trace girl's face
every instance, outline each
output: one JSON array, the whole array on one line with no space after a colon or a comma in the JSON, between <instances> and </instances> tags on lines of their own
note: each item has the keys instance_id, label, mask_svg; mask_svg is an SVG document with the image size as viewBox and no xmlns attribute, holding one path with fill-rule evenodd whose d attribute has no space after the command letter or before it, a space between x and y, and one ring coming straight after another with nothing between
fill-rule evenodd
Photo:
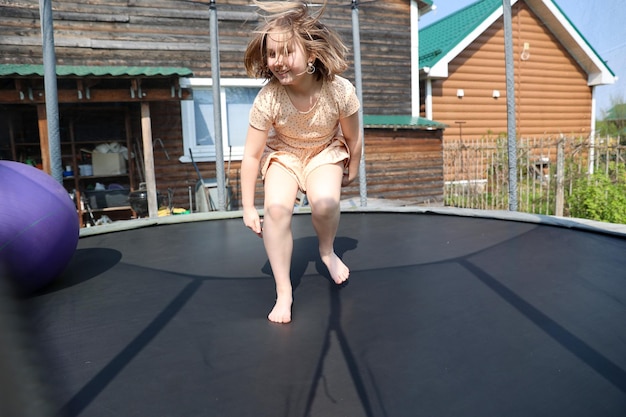
<instances>
[{"instance_id":1,"label":"girl's face","mask_svg":"<svg viewBox=\"0 0 626 417\"><path fill-rule=\"evenodd\" d=\"M306 75L308 57L301 43L297 41L291 33L285 33L274 29L267 34L266 39L267 66L279 82L284 85L292 85Z\"/></svg>"}]
</instances>

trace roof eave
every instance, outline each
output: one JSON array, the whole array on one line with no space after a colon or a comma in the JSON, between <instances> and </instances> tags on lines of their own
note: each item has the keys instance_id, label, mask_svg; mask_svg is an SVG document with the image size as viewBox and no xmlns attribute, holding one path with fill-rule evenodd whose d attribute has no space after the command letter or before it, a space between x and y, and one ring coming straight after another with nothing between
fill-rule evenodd
<instances>
[{"instance_id":1,"label":"roof eave","mask_svg":"<svg viewBox=\"0 0 626 417\"><path fill-rule=\"evenodd\" d=\"M588 85L592 86L616 83L616 76L600 57L597 53L561 10L556 3L551 0L526 0L527 4L557 38L562 45L572 56L581 67L588 75Z\"/></svg>"},{"instance_id":2,"label":"roof eave","mask_svg":"<svg viewBox=\"0 0 626 417\"><path fill-rule=\"evenodd\" d=\"M598 72L589 73L588 80L588 85L591 86L608 85L613 84L617 81L618 77L607 73L606 71L596 71Z\"/></svg>"},{"instance_id":3,"label":"roof eave","mask_svg":"<svg viewBox=\"0 0 626 417\"><path fill-rule=\"evenodd\" d=\"M418 0L418 5L419 15L422 16L436 9L436 6L434 5L432 0Z\"/></svg>"},{"instance_id":4,"label":"roof eave","mask_svg":"<svg viewBox=\"0 0 626 417\"><path fill-rule=\"evenodd\" d=\"M397 115L392 116L378 115L364 115L364 119L363 124L364 128L375 129L391 129L396 130L400 129L411 130L442 130L448 127L447 125L428 119L422 117L418 117Z\"/></svg>"},{"instance_id":5,"label":"roof eave","mask_svg":"<svg viewBox=\"0 0 626 417\"><path fill-rule=\"evenodd\" d=\"M187 68L179 67L149 67L127 66L85 66L55 65L56 73L57 77L79 78L84 77L114 77L118 78L129 77L173 77L192 76L193 72ZM44 64L2 64L0 67L0 76L11 77L40 77L44 76Z\"/></svg>"}]
</instances>

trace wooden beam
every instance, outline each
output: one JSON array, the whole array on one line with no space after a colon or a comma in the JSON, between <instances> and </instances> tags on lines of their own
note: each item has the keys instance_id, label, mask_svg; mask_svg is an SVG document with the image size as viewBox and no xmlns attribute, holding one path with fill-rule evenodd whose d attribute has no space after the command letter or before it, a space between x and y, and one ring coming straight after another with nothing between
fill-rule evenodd
<instances>
[{"instance_id":1,"label":"wooden beam","mask_svg":"<svg viewBox=\"0 0 626 417\"><path fill-rule=\"evenodd\" d=\"M85 87L81 99L77 89L70 89L58 90L58 103L98 103L160 101L177 101L181 99L191 99L193 93L188 89L168 89L164 88L154 89L141 89L142 97L132 97L130 89L90 89ZM37 89L25 90L0 90L0 104L38 104L45 103L45 95L43 89Z\"/></svg>"},{"instance_id":2,"label":"wooden beam","mask_svg":"<svg viewBox=\"0 0 626 417\"><path fill-rule=\"evenodd\" d=\"M40 103L37 107L38 117L38 122L40 141L41 156L42 160L43 169L46 173L51 174L51 170L50 151L48 130L46 106Z\"/></svg>"},{"instance_id":3,"label":"wooden beam","mask_svg":"<svg viewBox=\"0 0 626 417\"><path fill-rule=\"evenodd\" d=\"M146 185L148 201L148 207L149 217L152 218L158 217L158 207L154 163L153 144L151 123L150 106L148 102L141 102L141 120L142 136L144 159L144 165Z\"/></svg>"}]
</instances>

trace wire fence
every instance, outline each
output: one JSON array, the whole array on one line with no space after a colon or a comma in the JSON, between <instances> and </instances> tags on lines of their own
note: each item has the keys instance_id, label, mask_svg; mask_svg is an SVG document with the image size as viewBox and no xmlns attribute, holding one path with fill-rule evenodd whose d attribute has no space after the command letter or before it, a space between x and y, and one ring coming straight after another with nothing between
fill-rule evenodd
<instances>
[{"instance_id":1,"label":"wire fence","mask_svg":"<svg viewBox=\"0 0 626 417\"><path fill-rule=\"evenodd\" d=\"M519 212L563 216L570 216L572 211L572 199L577 187L600 177L626 190L626 141L622 138L597 137L592 140L588 137L541 137L537 138L523 138L517 141L517 203ZM486 138L478 140L447 141L444 145L444 174L445 178L444 197L445 204L452 207L498 210L507 210L509 206L508 185L508 151L506 138Z\"/></svg>"}]
</instances>

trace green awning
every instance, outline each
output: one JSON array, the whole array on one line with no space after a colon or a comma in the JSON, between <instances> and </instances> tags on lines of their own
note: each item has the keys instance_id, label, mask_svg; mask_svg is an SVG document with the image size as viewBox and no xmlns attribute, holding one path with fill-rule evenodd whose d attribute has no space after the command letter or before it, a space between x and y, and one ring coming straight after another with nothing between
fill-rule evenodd
<instances>
[{"instance_id":1,"label":"green awning","mask_svg":"<svg viewBox=\"0 0 626 417\"><path fill-rule=\"evenodd\" d=\"M56 70L57 76L77 77L135 77L139 76L146 77L165 77L174 76L185 77L192 76L193 72L189 69L182 67L149 67L127 66L79 66L57 65ZM44 76L44 66L36 64L2 64L0 67L0 76Z\"/></svg>"},{"instance_id":2,"label":"green awning","mask_svg":"<svg viewBox=\"0 0 626 417\"><path fill-rule=\"evenodd\" d=\"M420 117L415 117L407 115L364 115L363 118L364 128L380 128L423 129L445 129L447 125L424 118Z\"/></svg>"}]
</instances>

